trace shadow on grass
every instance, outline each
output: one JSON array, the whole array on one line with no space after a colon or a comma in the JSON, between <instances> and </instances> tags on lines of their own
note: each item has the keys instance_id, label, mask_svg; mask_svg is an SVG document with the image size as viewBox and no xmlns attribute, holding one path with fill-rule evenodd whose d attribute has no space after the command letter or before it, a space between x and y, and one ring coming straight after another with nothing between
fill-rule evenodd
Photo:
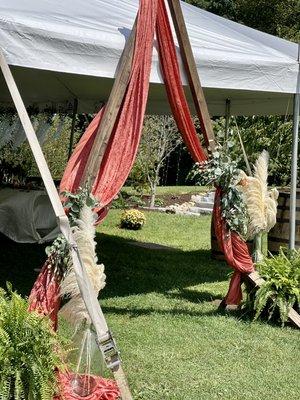
<instances>
[{"instance_id":1,"label":"shadow on grass","mask_svg":"<svg viewBox=\"0 0 300 400\"><path fill-rule=\"evenodd\" d=\"M178 299L185 300L185 301L197 304L204 302L211 302L222 298L222 294L221 293L217 295L206 291L198 291L181 288L178 293L173 293L166 295L169 297L174 299Z\"/></svg>"},{"instance_id":2,"label":"shadow on grass","mask_svg":"<svg viewBox=\"0 0 300 400\"><path fill-rule=\"evenodd\" d=\"M181 308L171 309L166 309L166 310L149 307L150 308L137 308L133 307L127 308L102 306L103 313L108 313L120 315L129 315L130 318L137 318L141 316L145 316L153 314L157 314L167 316L167 315L172 316L182 316L197 317L205 315L206 316L213 316L220 315L220 312L216 309L204 312L199 310L195 311L189 310L184 308L180 309Z\"/></svg>"},{"instance_id":3,"label":"shadow on grass","mask_svg":"<svg viewBox=\"0 0 300 400\"><path fill-rule=\"evenodd\" d=\"M97 233L99 263L104 262L107 278L107 284L102 293L102 298L123 296L153 292L160 292L174 298L179 298L196 303L213 300L219 297L207 292L189 291L186 287L208 282L215 282L227 280L228 268L224 263L215 261L211 259L209 250L200 249L195 251L174 251L151 249L128 245L131 241L115 236L106 235ZM0 265L1 271L0 284L3 288L8 281L12 282L14 288L22 295L28 295L38 273L35 269L41 267L45 260L45 245L16 243L1 236L0 243ZM176 294L168 293L171 289L176 289Z\"/></svg>"},{"instance_id":4,"label":"shadow on grass","mask_svg":"<svg viewBox=\"0 0 300 400\"><path fill-rule=\"evenodd\" d=\"M34 269L40 268L46 259L45 250L46 245L16 243L2 235L0 237L0 287L6 287L6 282L8 281L12 283L13 289L18 291L22 295L28 295L38 274Z\"/></svg>"},{"instance_id":5,"label":"shadow on grass","mask_svg":"<svg viewBox=\"0 0 300 400\"><path fill-rule=\"evenodd\" d=\"M107 297L122 296L153 292L161 292L165 293L175 288L178 293L168 295L194 302L209 301L213 300L218 297L210 293L206 293L202 294L198 292L185 289L186 287L196 285L207 282L218 282L226 280L229 269L225 263L219 262L211 259L210 254L210 250L201 249L194 251L174 251L150 249L129 245L135 242L134 241L121 238L117 236L111 236L98 233L97 240L99 244L98 249L98 255L99 261L103 262L105 266L107 277L107 284L101 296L103 298Z\"/></svg>"}]
</instances>

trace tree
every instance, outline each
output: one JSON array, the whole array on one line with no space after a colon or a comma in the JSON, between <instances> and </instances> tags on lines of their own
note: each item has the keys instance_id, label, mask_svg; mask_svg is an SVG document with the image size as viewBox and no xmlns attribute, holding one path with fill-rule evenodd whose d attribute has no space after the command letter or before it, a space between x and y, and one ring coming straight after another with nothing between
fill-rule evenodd
<instances>
[{"instance_id":1,"label":"tree","mask_svg":"<svg viewBox=\"0 0 300 400\"><path fill-rule=\"evenodd\" d=\"M217 0L186 0L186 2L221 16L246 25L255 29L290 40L300 41L300 4L299 0Z\"/></svg>"},{"instance_id":2,"label":"tree","mask_svg":"<svg viewBox=\"0 0 300 400\"><path fill-rule=\"evenodd\" d=\"M290 184L291 147L292 141L292 122L290 118L278 116L261 116L243 117L241 116L236 118L236 124L234 117L231 117L229 139L229 151L233 159L238 159L240 168L246 169L242 153L241 146L239 142L237 129L239 129L249 162L253 164L263 149L268 150L270 155L269 174L269 183L280 186ZM220 145L224 145L225 118L220 118L214 121L214 129Z\"/></svg>"},{"instance_id":3,"label":"tree","mask_svg":"<svg viewBox=\"0 0 300 400\"><path fill-rule=\"evenodd\" d=\"M55 114L56 115L40 113L31 117L32 122L34 126L52 175L56 179L61 179L68 160L68 151L71 126L71 118L67 116ZM3 114L0 120L0 176L1 171L4 167L22 178L36 176L40 175L33 156L31 149L19 122L19 118L15 115ZM75 131L75 142L78 140L79 132ZM5 137L5 142L2 141Z\"/></svg>"},{"instance_id":4,"label":"tree","mask_svg":"<svg viewBox=\"0 0 300 400\"><path fill-rule=\"evenodd\" d=\"M175 123L173 117L169 116L160 116L152 115L145 118L144 126L140 145L136 162L130 177L139 176L142 181L147 181L150 191L150 207L154 207L157 188L160 178L160 172L166 160L170 155L182 141L181 137L179 134Z\"/></svg>"}]
</instances>

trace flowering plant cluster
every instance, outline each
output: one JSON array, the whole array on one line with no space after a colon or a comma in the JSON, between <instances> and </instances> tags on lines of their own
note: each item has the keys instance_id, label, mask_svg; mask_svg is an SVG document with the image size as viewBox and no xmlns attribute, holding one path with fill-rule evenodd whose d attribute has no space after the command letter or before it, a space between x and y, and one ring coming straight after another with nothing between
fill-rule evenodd
<instances>
[{"instance_id":1,"label":"flowering plant cluster","mask_svg":"<svg viewBox=\"0 0 300 400\"><path fill-rule=\"evenodd\" d=\"M127 210L122 213L121 218L121 228L136 230L141 229L144 224L145 224L146 220L144 213L138 210L133 209L131 210Z\"/></svg>"}]
</instances>

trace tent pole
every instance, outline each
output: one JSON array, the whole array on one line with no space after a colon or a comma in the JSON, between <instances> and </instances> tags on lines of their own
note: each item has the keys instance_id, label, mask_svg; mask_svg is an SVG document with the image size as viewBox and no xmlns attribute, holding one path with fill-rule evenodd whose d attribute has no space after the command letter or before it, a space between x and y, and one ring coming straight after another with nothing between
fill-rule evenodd
<instances>
[{"instance_id":1,"label":"tent pole","mask_svg":"<svg viewBox=\"0 0 300 400\"><path fill-rule=\"evenodd\" d=\"M225 134L224 141L226 142L228 139L229 130L229 126L231 114L231 101L228 97L226 100L225 109Z\"/></svg>"},{"instance_id":2,"label":"tent pole","mask_svg":"<svg viewBox=\"0 0 300 400\"><path fill-rule=\"evenodd\" d=\"M294 96L293 109L293 127L292 150L291 175L290 202L289 225L289 247L291 251L295 248L296 236L296 212L297 192L298 152L299 128L300 99L300 42L298 45L298 76L296 92Z\"/></svg>"},{"instance_id":3,"label":"tent pole","mask_svg":"<svg viewBox=\"0 0 300 400\"><path fill-rule=\"evenodd\" d=\"M290 227L289 225L290 234L289 243L289 247L291 250L295 248L296 234L296 212L297 190L297 186L298 152L299 125L299 114L300 98L300 94L298 93L294 95L293 123L293 129L292 152L291 179L290 200L290 208L289 219Z\"/></svg>"},{"instance_id":4,"label":"tent pole","mask_svg":"<svg viewBox=\"0 0 300 400\"><path fill-rule=\"evenodd\" d=\"M72 118L72 122L70 135L69 148L68 155L68 159L70 159L72 153L74 141L75 126L77 113L78 111L78 99L76 98L75 97L73 103Z\"/></svg>"}]
</instances>

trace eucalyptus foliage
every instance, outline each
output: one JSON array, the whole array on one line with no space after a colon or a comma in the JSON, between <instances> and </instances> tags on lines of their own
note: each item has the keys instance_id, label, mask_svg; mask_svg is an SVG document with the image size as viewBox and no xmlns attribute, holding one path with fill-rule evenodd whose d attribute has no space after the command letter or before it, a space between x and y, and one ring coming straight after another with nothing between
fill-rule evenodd
<instances>
[{"instance_id":1,"label":"eucalyptus foliage","mask_svg":"<svg viewBox=\"0 0 300 400\"><path fill-rule=\"evenodd\" d=\"M64 207L68 208L68 215L71 225L72 226L76 225L76 221L78 220L81 211L84 205L86 205L91 208L95 208L98 204L98 203L94 196L90 193L90 189L87 185L84 187L79 187L76 193L68 192L63 192L62 195L68 199L64 203Z\"/></svg>"},{"instance_id":2,"label":"eucalyptus foliage","mask_svg":"<svg viewBox=\"0 0 300 400\"><path fill-rule=\"evenodd\" d=\"M52 399L56 389L56 380L55 369L58 367L63 370L62 357L60 353L60 341L56 333L53 332L49 319L36 313L28 311L28 302L20 296L9 289L8 294L0 288L0 400L48 400Z\"/></svg>"},{"instance_id":3,"label":"eucalyptus foliage","mask_svg":"<svg viewBox=\"0 0 300 400\"><path fill-rule=\"evenodd\" d=\"M287 321L289 312L292 307L297 306L299 310L300 302L300 251L294 250L290 252L281 248L279 254L265 259L256 266L261 275L266 280L256 293L253 306L255 311L255 319L257 319L267 308L268 318L271 319L275 310L279 310L280 319L283 325Z\"/></svg>"},{"instance_id":4,"label":"eucalyptus foliage","mask_svg":"<svg viewBox=\"0 0 300 400\"><path fill-rule=\"evenodd\" d=\"M54 273L61 279L63 278L72 263L70 251L70 245L61 233L53 242L51 245L46 247L45 251L47 256L48 256L47 261L48 267L51 268Z\"/></svg>"},{"instance_id":5,"label":"eucalyptus foliage","mask_svg":"<svg viewBox=\"0 0 300 400\"><path fill-rule=\"evenodd\" d=\"M45 250L48 257L47 260L48 267L56 274L61 278L65 275L72 263L69 244L63 235L59 235L53 242L50 246L47 246ZM80 213L84 205L93 208L97 207L97 202L90 192L89 188L86 186L83 188L80 187L76 193L66 192L61 193L66 199L64 203L64 207L68 208L68 216L71 226L76 226L78 220L80 216Z\"/></svg>"},{"instance_id":6,"label":"eucalyptus foliage","mask_svg":"<svg viewBox=\"0 0 300 400\"><path fill-rule=\"evenodd\" d=\"M220 187L222 191L221 206L222 216L230 229L237 232L242 238L246 238L247 234L248 219L249 219L246 206L244 202L242 192L237 188L240 178L240 170L237 166L237 162L233 160L221 150L213 153L210 160L200 164L196 164L195 168L191 171L191 177L196 179L196 184L203 186L214 184L215 186Z\"/></svg>"}]
</instances>

